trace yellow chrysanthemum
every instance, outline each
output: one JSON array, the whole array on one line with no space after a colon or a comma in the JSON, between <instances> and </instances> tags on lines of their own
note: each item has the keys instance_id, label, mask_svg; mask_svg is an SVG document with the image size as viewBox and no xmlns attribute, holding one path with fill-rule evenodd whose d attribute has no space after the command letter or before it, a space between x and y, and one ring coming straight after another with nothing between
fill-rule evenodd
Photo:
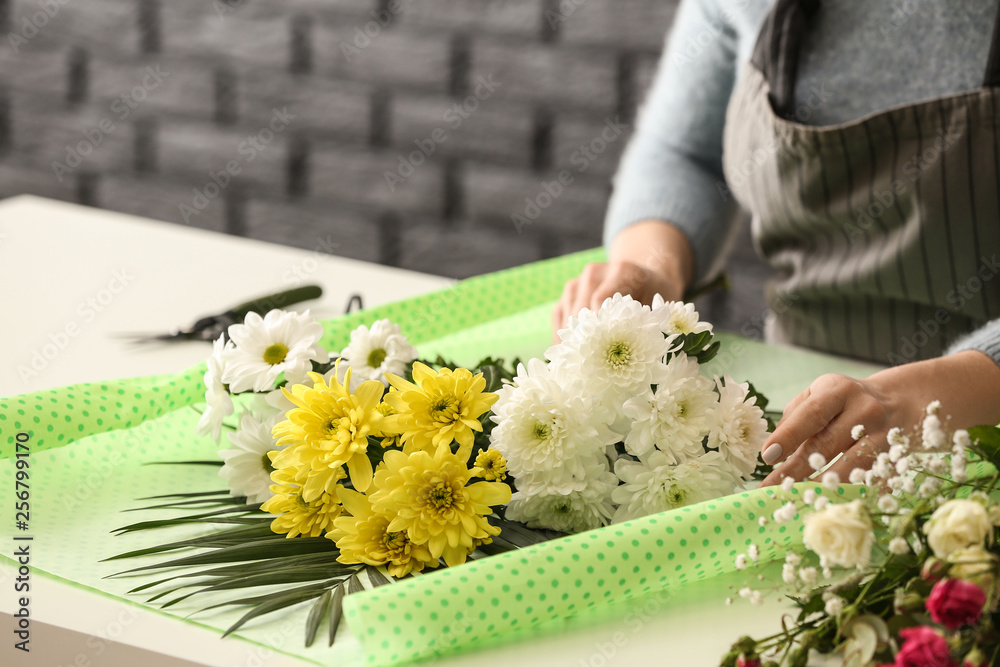
<instances>
[{"instance_id":1,"label":"yellow chrysanthemum","mask_svg":"<svg viewBox=\"0 0 1000 667\"><path fill-rule=\"evenodd\" d=\"M324 492L317 498L309 502L303 498L302 487L294 483L294 469L285 469L272 472L272 480L276 482L270 488L274 495L261 505L261 509L278 516L271 522L271 530L278 534L285 534L289 539L300 535L317 537L333 527L335 520L341 515L343 508L338 497L334 494ZM340 473L336 480L342 479L346 476L341 468Z\"/></svg>"},{"instance_id":2,"label":"yellow chrysanthemum","mask_svg":"<svg viewBox=\"0 0 1000 667\"><path fill-rule=\"evenodd\" d=\"M374 566L386 565L391 576L400 578L414 571L420 572L426 567L432 568L438 566L438 560L431 555L426 545L413 544L405 532L390 532L388 528L390 522L389 518L374 512L367 496L342 487L337 493L345 509L352 516L341 516L334 521L334 528L327 533L327 537L334 540L341 553L337 561L347 564L362 563Z\"/></svg>"},{"instance_id":3,"label":"yellow chrysanthemum","mask_svg":"<svg viewBox=\"0 0 1000 667\"><path fill-rule=\"evenodd\" d=\"M400 437L398 433L385 433L381 443L382 448L395 447L400 446ZM393 407L383 400L384 401L377 406L378 411L385 417L398 414ZM383 421L383 431L385 430Z\"/></svg>"},{"instance_id":4,"label":"yellow chrysanthemum","mask_svg":"<svg viewBox=\"0 0 1000 667\"><path fill-rule=\"evenodd\" d=\"M500 533L499 529L488 524L485 516L491 513L491 506L509 503L512 490L504 483L484 481L468 484L473 475L461 458L451 452L447 445L440 445L433 455L423 450L408 454L393 450L387 451L383 463L375 473L374 485L377 490L371 496L371 503L376 512L393 517L387 529L393 532L406 531L414 544L426 544L433 558L443 557L450 567L462 563L476 546L476 540L484 540Z\"/></svg>"},{"instance_id":5,"label":"yellow chrysanthemum","mask_svg":"<svg viewBox=\"0 0 1000 667\"><path fill-rule=\"evenodd\" d=\"M475 475L480 477L488 481L505 481L507 474L507 464L506 460L498 450L492 449L487 449L480 452L475 461Z\"/></svg>"},{"instance_id":6,"label":"yellow chrysanthemum","mask_svg":"<svg viewBox=\"0 0 1000 667\"><path fill-rule=\"evenodd\" d=\"M461 368L454 370L444 368L437 372L419 361L413 364L413 383L387 372L386 378L397 391L388 393L384 399L398 414L386 416L384 426L385 432L401 434L405 451L427 450L432 452L440 444L449 445L456 440L461 447L460 452L466 460L471 452L475 431L483 430L478 418L498 400L497 394L484 391L486 384L482 374L473 375L468 369Z\"/></svg>"},{"instance_id":7,"label":"yellow chrysanthemum","mask_svg":"<svg viewBox=\"0 0 1000 667\"><path fill-rule=\"evenodd\" d=\"M368 435L381 437L383 417L378 407L383 391L383 385L377 381L362 382L353 394L348 389L352 372L348 368L343 385L338 381L335 373L328 385L318 373L308 373L315 386L296 385L290 390L283 388L283 394L298 407L288 411L286 420L277 424L273 431L279 446L287 446L273 458L274 468L297 468L305 471L302 495L309 503L324 493L333 493L342 466L347 466L353 486L362 492L368 489L374 471L367 455Z\"/></svg>"}]
</instances>

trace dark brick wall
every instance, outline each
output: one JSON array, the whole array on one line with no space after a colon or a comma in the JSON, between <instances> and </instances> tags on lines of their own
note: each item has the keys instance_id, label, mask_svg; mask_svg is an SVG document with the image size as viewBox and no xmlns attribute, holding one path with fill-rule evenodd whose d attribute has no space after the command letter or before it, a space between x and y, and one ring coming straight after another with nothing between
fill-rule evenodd
<instances>
[{"instance_id":1,"label":"dark brick wall","mask_svg":"<svg viewBox=\"0 0 1000 667\"><path fill-rule=\"evenodd\" d=\"M336 253L459 278L598 245L609 184L673 16L675 0L0 0L0 196L30 193L307 248L320 236L336 238ZM526 213L526 197L546 205L529 225L515 226L511 215ZM609 124L627 126L605 144ZM559 171L570 173L573 183L558 186Z\"/></svg>"}]
</instances>

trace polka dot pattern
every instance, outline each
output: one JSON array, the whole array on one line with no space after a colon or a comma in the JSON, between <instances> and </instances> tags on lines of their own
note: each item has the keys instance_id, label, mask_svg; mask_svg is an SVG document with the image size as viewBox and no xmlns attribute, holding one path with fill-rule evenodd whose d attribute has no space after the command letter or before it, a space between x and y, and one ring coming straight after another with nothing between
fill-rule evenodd
<instances>
[{"instance_id":1,"label":"polka dot pattern","mask_svg":"<svg viewBox=\"0 0 1000 667\"><path fill-rule=\"evenodd\" d=\"M420 346L423 355L440 353L464 363L474 363L481 356L507 347L489 347L495 338L484 339L480 334L493 322L513 317L504 327L507 332L518 331L534 352L538 347L538 328L524 327L519 314L541 308L546 309L560 295L564 282L577 274L587 262L601 260L604 250L592 250L469 279L444 290L349 315L324 322L325 334L321 342L327 349L338 350L345 346L353 328L386 317L401 325L413 344ZM181 408L202 402L204 394L203 376L206 365L201 364L176 375L139 378L97 383L87 383L0 399L0 458L14 456L16 432L27 432L32 438L33 452L66 445L88 436L136 426ZM422 346L438 338L445 345ZM448 344L454 345L456 354L449 353ZM464 331L471 331L471 335L461 336ZM454 340L457 332L462 341Z\"/></svg>"},{"instance_id":2,"label":"polka dot pattern","mask_svg":"<svg viewBox=\"0 0 1000 667\"><path fill-rule=\"evenodd\" d=\"M781 559L788 550L802 547L802 525L797 515L791 523L758 525L759 516L769 517L787 500L786 493L768 487L568 537L432 573L345 598L345 617L363 646L368 667L382 667L426 659L489 642L506 635L536 629L555 620L568 618L596 607L622 603L654 592L735 571L735 558L755 543L764 562ZM807 488L830 495L820 484L798 484L791 493L797 495Z\"/></svg>"}]
</instances>

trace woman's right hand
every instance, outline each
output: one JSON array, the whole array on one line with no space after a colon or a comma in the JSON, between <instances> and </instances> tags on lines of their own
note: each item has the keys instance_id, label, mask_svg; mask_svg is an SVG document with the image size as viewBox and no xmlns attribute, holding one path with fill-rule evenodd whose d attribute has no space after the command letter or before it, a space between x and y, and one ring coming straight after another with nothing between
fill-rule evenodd
<instances>
[{"instance_id":1,"label":"woman's right hand","mask_svg":"<svg viewBox=\"0 0 1000 667\"><path fill-rule=\"evenodd\" d=\"M568 281L553 313L553 328L556 333L567 325L569 317L577 315L583 307L596 311L606 298L613 296L617 292L629 295L648 306L656 293L668 301L680 301L693 272L693 253L686 237L673 225L661 221L649 220L632 225L619 233L612 246L610 262L588 264L580 276Z\"/></svg>"}]
</instances>

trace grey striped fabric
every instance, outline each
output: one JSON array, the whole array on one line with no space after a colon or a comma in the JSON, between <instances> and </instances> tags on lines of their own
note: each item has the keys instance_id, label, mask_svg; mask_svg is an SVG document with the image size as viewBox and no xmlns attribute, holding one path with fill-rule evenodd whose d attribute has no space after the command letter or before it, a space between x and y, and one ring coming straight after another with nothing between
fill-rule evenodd
<instances>
[{"instance_id":1,"label":"grey striped fabric","mask_svg":"<svg viewBox=\"0 0 1000 667\"><path fill-rule=\"evenodd\" d=\"M836 126L807 126L794 120L809 109L788 109L785 117L778 116L767 77L758 63L748 65L736 87L727 112L724 141L724 169L730 189L751 215L757 250L777 269L779 277L769 286L768 297L775 316L771 330L775 339L886 364L897 364L938 356L957 338L1000 316L1000 139L998 135L999 91L990 88L895 108ZM991 341L966 340L961 345L999 355L982 348ZM782 49L770 49L778 57L788 57Z\"/></svg>"}]
</instances>

